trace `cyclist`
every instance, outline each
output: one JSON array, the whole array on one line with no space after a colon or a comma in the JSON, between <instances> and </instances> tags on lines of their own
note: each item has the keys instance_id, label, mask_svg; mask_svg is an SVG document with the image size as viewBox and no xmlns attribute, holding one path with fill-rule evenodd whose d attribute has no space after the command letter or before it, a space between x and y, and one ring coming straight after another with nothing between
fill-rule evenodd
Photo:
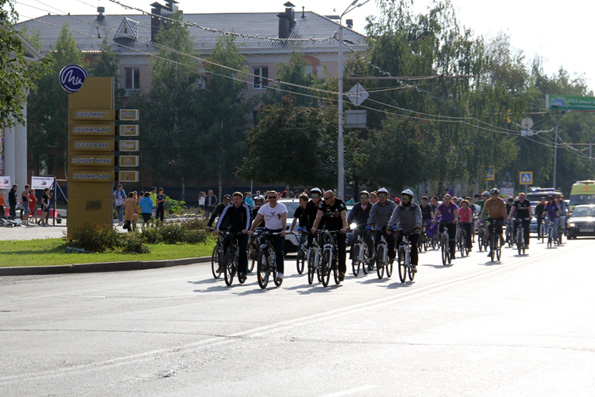
<instances>
[{"instance_id":1,"label":"cyclist","mask_svg":"<svg viewBox=\"0 0 595 397\"><path fill-rule=\"evenodd\" d=\"M377 192L376 191L372 191L371 193L370 191L369 200L370 204L373 205L378 201L377 194Z\"/></svg>"},{"instance_id":2,"label":"cyclist","mask_svg":"<svg viewBox=\"0 0 595 397\"><path fill-rule=\"evenodd\" d=\"M378 201L372 206L367 222L369 227L374 229L374 233L375 249L380 242L381 237L384 233L387 244L388 252L387 251L388 257L391 261L394 261L395 255L395 240L393 234L388 233L387 228L388 221L389 221L396 206L395 202L388 199L388 190L385 188L381 188L377 190Z\"/></svg>"},{"instance_id":3,"label":"cyclist","mask_svg":"<svg viewBox=\"0 0 595 397\"><path fill-rule=\"evenodd\" d=\"M373 257L373 242L370 233L366 233L365 227L366 227L372 205L369 201L369 193L365 190L360 193L360 202L353 207L348 217L348 224L356 223L356 227L354 231L354 236L353 243L355 244L359 235L363 235L368 248L369 257ZM370 270L372 267L372 261L370 261ZM352 250L350 252L351 255Z\"/></svg>"},{"instance_id":4,"label":"cyclist","mask_svg":"<svg viewBox=\"0 0 595 397\"><path fill-rule=\"evenodd\" d=\"M408 238L412 248L410 252L411 257L412 273L417 272L418 256L418 251L417 247L422 225L422 212L420 206L413 202L414 194L410 189L405 189L401 194L401 200L399 205L395 208L387 225L387 233L390 234L393 226L397 225L398 231L396 240L399 244L404 234L408 234Z\"/></svg>"},{"instance_id":5,"label":"cyclist","mask_svg":"<svg viewBox=\"0 0 595 397\"><path fill-rule=\"evenodd\" d=\"M559 210L560 218L560 222L562 226L562 228L566 233L566 220L568 213L568 209L565 201L563 195L557 195L555 200Z\"/></svg>"},{"instance_id":6,"label":"cyclist","mask_svg":"<svg viewBox=\"0 0 595 397\"><path fill-rule=\"evenodd\" d=\"M448 193L443 196L443 203L438 206L434 214L433 223L437 223L437 218L440 217L440 227L439 232L443 234L445 227L448 232L449 238L449 248L451 259L455 259L456 233L456 223L459 215L458 214L459 207L452 202L452 196Z\"/></svg>"},{"instance_id":7,"label":"cyclist","mask_svg":"<svg viewBox=\"0 0 595 397\"><path fill-rule=\"evenodd\" d=\"M307 204L305 210L304 209L305 231L308 236L308 246L311 246L313 241L313 236L311 232L310 232L314 224L314 222L318 213L318 207L322 200L322 191L319 187L315 187L310 190L310 195L311 199Z\"/></svg>"},{"instance_id":8,"label":"cyclist","mask_svg":"<svg viewBox=\"0 0 595 397\"><path fill-rule=\"evenodd\" d=\"M540 201L535 207L535 214L537 221L537 229L538 239L542 239L541 230L541 226L544 221L545 215L545 210L544 210L546 202L545 197L541 197Z\"/></svg>"},{"instance_id":9,"label":"cyclist","mask_svg":"<svg viewBox=\"0 0 595 397\"><path fill-rule=\"evenodd\" d=\"M267 192L266 196L268 203L262 206L259 210L250 228L250 233L254 232L255 228L259 225L261 220L264 218L265 226L265 231L281 234L272 236L273 244L275 248L276 256L277 276L276 281L280 283L283 279L284 265L284 250L286 230L287 213L287 209L285 205L277 202L279 195L275 190Z\"/></svg>"},{"instance_id":10,"label":"cyclist","mask_svg":"<svg viewBox=\"0 0 595 397\"><path fill-rule=\"evenodd\" d=\"M231 234L226 236L223 241L223 246L224 252L232 242L232 238L237 240L239 248L239 277L245 279L247 272L247 245L248 239L247 232L250 227L251 215L250 207L243 201L243 194L239 192L234 192L232 202L223 209L216 226L216 234L219 234L221 230L227 229ZM220 274L221 272L223 263L220 263Z\"/></svg>"},{"instance_id":11,"label":"cyclist","mask_svg":"<svg viewBox=\"0 0 595 397\"><path fill-rule=\"evenodd\" d=\"M480 217L483 218L486 214L488 218L488 235L492 235L495 231L499 237L500 235L501 244L503 243L502 232L502 225L505 217L507 216L506 211L506 205L503 199L499 195L499 189L494 188L489 191L492 197L485 201ZM490 252L488 252L488 257L490 257Z\"/></svg>"},{"instance_id":12,"label":"cyclist","mask_svg":"<svg viewBox=\"0 0 595 397\"><path fill-rule=\"evenodd\" d=\"M481 199L476 200L476 205L479 206L478 215L476 225L478 231L480 231L482 222L486 220L487 214L483 215L483 209L486 201L491 197L489 197L489 193L488 191L484 191L481 195ZM488 236L488 232L487 227L485 230L484 237L487 238Z\"/></svg>"},{"instance_id":13,"label":"cyclist","mask_svg":"<svg viewBox=\"0 0 595 397\"><path fill-rule=\"evenodd\" d=\"M206 231L209 232L212 230L212 225L215 219L216 218L221 215L221 214L226 207L230 204L232 198L231 195L227 194L223 196L223 202L218 204L212 212L212 213L208 222L207 226Z\"/></svg>"},{"instance_id":14,"label":"cyclist","mask_svg":"<svg viewBox=\"0 0 595 397\"><path fill-rule=\"evenodd\" d=\"M469 201L466 199L462 201L461 206L458 212L459 216L459 227L465 230L466 236L465 246L470 250L472 249L472 233L473 228L472 225L473 215L472 204L470 205Z\"/></svg>"},{"instance_id":15,"label":"cyclist","mask_svg":"<svg viewBox=\"0 0 595 397\"><path fill-rule=\"evenodd\" d=\"M423 196L422 201L420 205L420 209L422 214L422 221L423 223L427 223L431 221L433 214L434 208L429 204L429 200L427 196Z\"/></svg>"},{"instance_id":16,"label":"cyclist","mask_svg":"<svg viewBox=\"0 0 595 397\"><path fill-rule=\"evenodd\" d=\"M343 281L345 276L346 268L346 234L348 227L345 202L337 198L332 190L327 190L324 194L324 200L319 204L318 211L311 230L314 235L322 221L325 229L332 231L339 231L336 237L338 251L339 273L339 280Z\"/></svg>"},{"instance_id":17,"label":"cyclist","mask_svg":"<svg viewBox=\"0 0 595 397\"><path fill-rule=\"evenodd\" d=\"M553 224L553 231L552 236L554 241L557 241L557 236L560 218L560 213L559 208L556 203L553 196L549 195L547 198L547 202L544 207L544 211L547 217L546 220L546 229L551 221Z\"/></svg>"},{"instance_id":18,"label":"cyclist","mask_svg":"<svg viewBox=\"0 0 595 397\"><path fill-rule=\"evenodd\" d=\"M508 217L509 221L515 218L513 231L514 230L516 236L516 231L520 224L523 227L524 233L525 246L528 250L529 246L530 236L529 231L530 223L532 215L532 209L530 201L526 199L526 194L521 192L518 197L513 203Z\"/></svg>"},{"instance_id":19,"label":"cyclist","mask_svg":"<svg viewBox=\"0 0 595 397\"><path fill-rule=\"evenodd\" d=\"M303 248L303 245L307 238L308 234L306 230L303 229L306 227L305 210L309 201L309 196L305 193L299 194L299 205L294 212L293 217L292 226L291 224L289 233L293 233L295 226L298 221L299 228L303 230L298 238L299 242L299 249Z\"/></svg>"}]
</instances>

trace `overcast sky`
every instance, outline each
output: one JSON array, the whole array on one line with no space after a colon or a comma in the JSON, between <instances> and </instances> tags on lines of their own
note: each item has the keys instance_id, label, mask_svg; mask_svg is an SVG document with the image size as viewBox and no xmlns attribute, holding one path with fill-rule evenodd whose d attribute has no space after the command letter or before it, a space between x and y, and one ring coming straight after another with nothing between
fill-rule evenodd
<instances>
[{"instance_id":1,"label":"overcast sky","mask_svg":"<svg viewBox=\"0 0 595 397\"><path fill-rule=\"evenodd\" d=\"M564 2L557 0L450 0L455 8L460 23L470 28L477 34L489 38L501 32L508 33L513 47L524 51L528 61L538 55L544 59L544 70L549 75L555 74L561 66L574 75L583 75L591 89L595 88L595 67L589 64L595 56L589 40L595 7L595 0L575 0ZM97 6L104 6L107 14L136 13L107 0L17 0L16 5L21 21L46 14L52 13L95 14ZM224 1L180 0L179 7L186 13L241 12L280 12L284 10L283 4L288 0L262 0L250 1L228 0ZM291 0L296 6L296 12L300 12L304 6L307 11L312 11L322 15L341 14L353 0ZM356 30L363 32L366 16L378 13L376 0L371 0L345 17L354 20ZM117 0L122 3L150 12L150 4L157 0ZM425 10L432 0L414 0L415 8L419 11Z\"/></svg>"}]
</instances>

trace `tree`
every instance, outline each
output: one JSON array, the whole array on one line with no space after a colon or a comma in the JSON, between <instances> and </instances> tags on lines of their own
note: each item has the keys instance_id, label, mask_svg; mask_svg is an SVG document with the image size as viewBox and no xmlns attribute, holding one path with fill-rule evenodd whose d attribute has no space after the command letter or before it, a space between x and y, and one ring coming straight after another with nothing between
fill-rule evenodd
<instances>
[{"instance_id":1,"label":"tree","mask_svg":"<svg viewBox=\"0 0 595 397\"><path fill-rule=\"evenodd\" d=\"M282 182L288 186L311 185L332 186L336 180L336 139L337 127L336 122L337 114L334 108L326 107L319 108L315 107L294 106L293 99L285 97L279 106L269 106L260 110L261 118L258 124L247 133L248 154L239 170L239 176L245 179L252 178L265 183L277 183Z\"/></svg>"},{"instance_id":2,"label":"tree","mask_svg":"<svg viewBox=\"0 0 595 397\"><path fill-rule=\"evenodd\" d=\"M35 80L35 87L31 92L29 96L28 127L28 143L30 155L30 163L33 168L47 167L49 172L53 173L54 167L62 166L67 170L66 158L67 146L68 110L68 93L60 87L58 76L61 69L70 64L76 64L84 66L83 56L66 22L63 26L53 51L46 56L50 66L48 72Z\"/></svg>"},{"instance_id":3,"label":"tree","mask_svg":"<svg viewBox=\"0 0 595 397\"><path fill-rule=\"evenodd\" d=\"M29 64L25 58L25 50L21 39L14 28L18 15L11 0L0 0L0 106L0 126L11 128L16 124L25 124L25 119L22 102L30 89L34 87L34 81L43 71L44 64Z\"/></svg>"}]
</instances>

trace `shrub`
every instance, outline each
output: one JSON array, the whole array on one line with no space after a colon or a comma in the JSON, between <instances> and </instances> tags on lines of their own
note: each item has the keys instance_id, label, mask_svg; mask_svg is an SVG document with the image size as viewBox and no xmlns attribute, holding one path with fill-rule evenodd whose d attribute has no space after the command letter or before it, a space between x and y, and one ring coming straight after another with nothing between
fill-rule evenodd
<instances>
[{"instance_id":1,"label":"shrub","mask_svg":"<svg viewBox=\"0 0 595 397\"><path fill-rule=\"evenodd\" d=\"M144 241L149 244L156 244L162 242L162 237L160 229L160 227L155 227L157 228L146 228L142 231L141 236Z\"/></svg>"},{"instance_id":2,"label":"shrub","mask_svg":"<svg viewBox=\"0 0 595 397\"><path fill-rule=\"evenodd\" d=\"M144 244L144 240L140 234L136 233L130 233L128 234L123 234L122 237L124 237L123 240L122 253L150 253L149 248Z\"/></svg>"},{"instance_id":3,"label":"shrub","mask_svg":"<svg viewBox=\"0 0 595 397\"><path fill-rule=\"evenodd\" d=\"M172 199L168 196L166 196L167 199L165 203L165 210L171 215L182 215L186 209L185 202L186 201Z\"/></svg>"},{"instance_id":4,"label":"shrub","mask_svg":"<svg viewBox=\"0 0 595 397\"><path fill-rule=\"evenodd\" d=\"M149 248L143 245L144 241L138 234L134 233L129 234L119 233L111 227L106 225L98 225L93 227L86 224L85 226L74 231L72 235L67 236L67 246L82 249L91 252L115 252L138 253L149 253Z\"/></svg>"}]
</instances>

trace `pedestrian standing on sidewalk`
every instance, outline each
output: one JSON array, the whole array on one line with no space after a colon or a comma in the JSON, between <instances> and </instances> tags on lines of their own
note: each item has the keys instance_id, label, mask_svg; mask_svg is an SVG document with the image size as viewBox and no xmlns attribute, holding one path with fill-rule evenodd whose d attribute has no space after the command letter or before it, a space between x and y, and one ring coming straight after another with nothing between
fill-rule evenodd
<instances>
[{"instance_id":1,"label":"pedestrian standing on sidewalk","mask_svg":"<svg viewBox=\"0 0 595 397\"><path fill-rule=\"evenodd\" d=\"M152 187L150 197L153 203L153 216L156 220L157 218L156 210L157 208L157 189L156 187Z\"/></svg>"},{"instance_id":2,"label":"pedestrian standing on sidewalk","mask_svg":"<svg viewBox=\"0 0 595 397\"><path fill-rule=\"evenodd\" d=\"M201 210L205 211L206 209L205 205L206 193L203 191L201 191L198 200L198 205Z\"/></svg>"},{"instance_id":3,"label":"pedestrian standing on sidewalk","mask_svg":"<svg viewBox=\"0 0 595 397\"><path fill-rule=\"evenodd\" d=\"M42 211L42 217L40 221L42 226L48 226L48 220L50 208L50 202L52 195L49 188L45 188L44 191L44 195L43 193L41 201Z\"/></svg>"},{"instance_id":4,"label":"pedestrian standing on sidewalk","mask_svg":"<svg viewBox=\"0 0 595 397\"><path fill-rule=\"evenodd\" d=\"M36 213L36 208L37 200L34 189L31 189L29 193L29 208L31 216L36 223L38 223L38 219Z\"/></svg>"},{"instance_id":5,"label":"pedestrian standing on sidewalk","mask_svg":"<svg viewBox=\"0 0 595 397\"><path fill-rule=\"evenodd\" d=\"M4 219L5 217L5 203L4 192L0 191L0 219Z\"/></svg>"},{"instance_id":6,"label":"pedestrian standing on sidewalk","mask_svg":"<svg viewBox=\"0 0 595 397\"><path fill-rule=\"evenodd\" d=\"M146 228L152 218L153 210L153 202L150 197L150 192L145 192L143 197L141 198L139 203L141 208L141 215L143 219L143 228Z\"/></svg>"},{"instance_id":7,"label":"pedestrian standing on sidewalk","mask_svg":"<svg viewBox=\"0 0 595 397\"><path fill-rule=\"evenodd\" d=\"M157 194L156 199L157 206L156 213L156 219L161 219L159 220L163 223L164 221L164 217L165 203L167 199L166 195L164 193L164 188L160 187Z\"/></svg>"},{"instance_id":8,"label":"pedestrian standing on sidewalk","mask_svg":"<svg viewBox=\"0 0 595 397\"><path fill-rule=\"evenodd\" d=\"M29 201L29 197L30 185L26 184L24 190L21 194L21 220L28 220L29 214L30 214Z\"/></svg>"},{"instance_id":9,"label":"pedestrian standing on sidewalk","mask_svg":"<svg viewBox=\"0 0 595 397\"><path fill-rule=\"evenodd\" d=\"M136 222L138 215L138 210L137 201L135 197L135 192L130 192L125 202L124 217L125 221L124 225L124 229L130 231L128 232L133 232L136 228Z\"/></svg>"},{"instance_id":10,"label":"pedestrian standing on sidewalk","mask_svg":"<svg viewBox=\"0 0 595 397\"><path fill-rule=\"evenodd\" d=\"M205 199L205 205L206 211L205 216L207 217L212 214L214 210L218 203L218 201L217 196L213 194L213 191L209 189L208 194Z\"/></svg>"},{"instance_id":11,"label":"pedestrian standing on sidewalk","mask_svg":"<svg viewBox=\"0 0 595 397\"><path fill-rule=\"evenodd\" d=\"M14 183L11 190L10 190L8 198L10 210L10 216L12 220L16 219L17 199L17 195L18 185Z\"/></svg>"},{"instance_id":12,"label":"pedestrian standing on sidewalk","mask_svg":"<svg viewBox=\"0 0 595 397\"><path fill-rule=\"evenodd\" d=\"M117 213L118 219L118 225L121 226L123 225L124 207L125 200L126 198L126 194L123 188L123 184L118 184L116 189L113 194L114 204Z\"/></svg>"}]
</instances>

